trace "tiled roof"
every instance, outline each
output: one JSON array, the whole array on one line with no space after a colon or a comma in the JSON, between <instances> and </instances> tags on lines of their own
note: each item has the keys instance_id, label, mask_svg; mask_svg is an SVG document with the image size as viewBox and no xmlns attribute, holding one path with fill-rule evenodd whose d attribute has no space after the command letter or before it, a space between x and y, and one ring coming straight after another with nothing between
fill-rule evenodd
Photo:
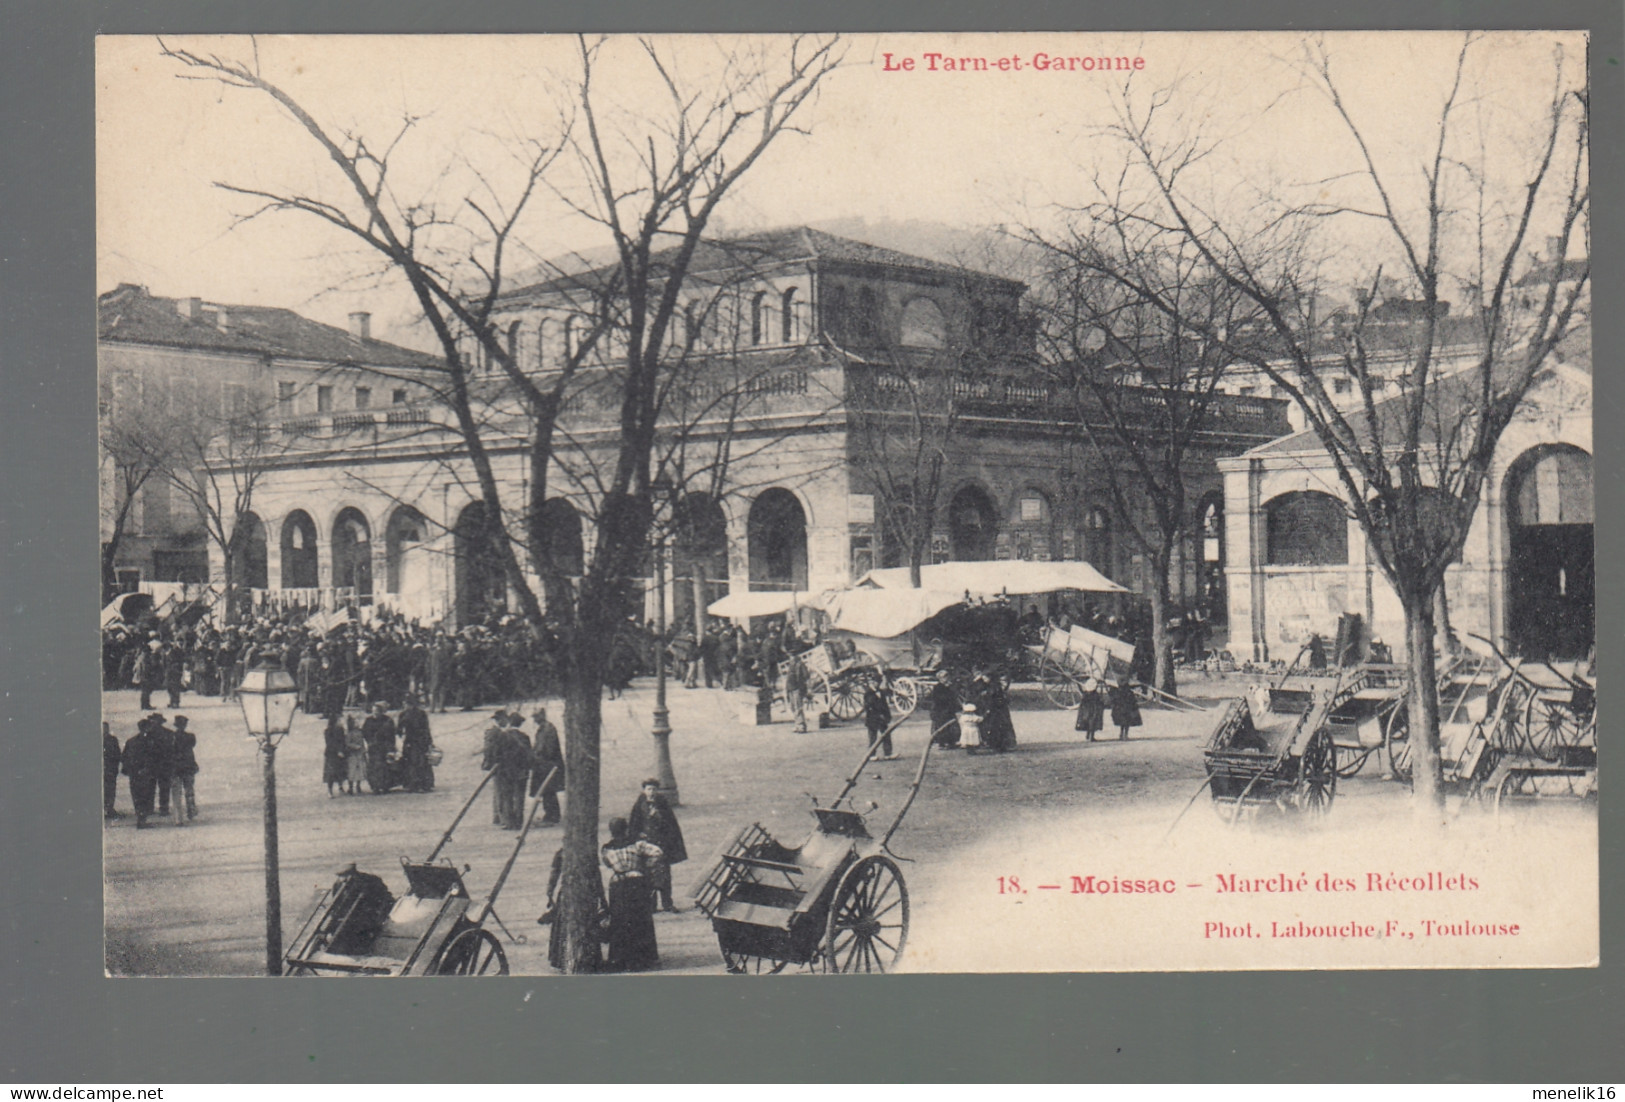
<instances>
[{"instance_id":1,"label":"tiled roof","mask_svg":"<svg viewBox=\"0 0 1625 1102\"><path fill-rule=\"evenodd\" d=\"M785 228L714 241L703 241L697 249L688 270L694 275L733 270L750 266L822 261L880 266L990 284L1002 284L1018 293L1026 286L1018 281L889 249L803 226ZM617 271L613 264L569 275L552 276L522 285L503 295L505 299L555 291L581 290L593 287L599 278ZM655 263L672 254L670 249L656 254Z\"/></svg>"},{"instance_id":2,"label":"tiled roof","mask_svg":"<svg viewBox=\"0 0 1625 1102\"><path fill-rule=\"evenodd\" d=\"M344 329L316 322L284 308L237 305L205 305L197 318L186 317L177 308L181 300L150 295L145 288L132 284L124 284L98 297L98 340L280 357L328 363L351 363L383 367L441 368L441 359L379 340L359 340ZM218 325L220 311L225 313L226 327Z\"/></svg>"}]
</instances>

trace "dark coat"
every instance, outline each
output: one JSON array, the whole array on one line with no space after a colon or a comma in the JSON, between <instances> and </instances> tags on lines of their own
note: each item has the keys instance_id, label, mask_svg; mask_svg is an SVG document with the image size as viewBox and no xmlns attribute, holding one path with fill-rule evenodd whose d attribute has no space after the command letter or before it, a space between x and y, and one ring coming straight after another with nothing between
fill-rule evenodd
<instances>
[{"instance_id":1,"label":"dark coat","mask_svg":"<svg viewBox=\"0 0 1625 1102\"><path fill-rule=\"evenodd\" d=\"M143 731L130 738L124 745L121 766L123 774L133 781L155 778L159 772L158 756L159 752L149 734Z\"/></svg>"},{"instance_id":2,"label":"dark coat","mask_svg":"<svg viewBox=\"0 0 1625 1102\"><path fill-rule=\"evenodd\" d=\"M200 771L195 755L197 740L196 734L188 730L175 730L172 734L171 767L173 773L179 775L196 774Z\"/></svg>"},{"instance_id":3,"label":"dark coat","mask_svg":"<svg viewBox=\"0 0 1625 1102\"><path fill-rule=\"evenodd\" d=\"M883 731L892 721L892 713L882 694L872 686L865 688L864 703L865 726L872 731Z\"/></svg>"},{"instance_id":4,"label":"dark coat","mask_svg":"<svg viewBox=\"0 0 1625 1102\"><path fill-rule=\"evenodd\" d=\"M533 759L531 768L530 793L533 797L539 793L550 772L556 768L558 772L548 787L555 792L564 782L564 760L562 748L556 727L551 722L540 721L534 740Z\"/></svg>"},{"instance_id":5,"label":"dark coat","mask_svg":"<svg viewBox=\"0 0 1625 1102\"><path fill-rule=\"evenodd\" d=\"M1114 725L1120 728L1136 727L1143 724L1137 700L1131 687L1124 685L1115 685L1109 690L1108 699Z\"/></svg>"},{"instance_id":6,"label":"dark coat","mask_svg":"<svg viewBox=\"0 0 1625 1102\"><path fill-rule=\"evenodd\" d=\"M1101 694L1096 690L1083 691L1075 723L1075 730L1092 734L1097 733L1102 729L1104 708Z\"/></svg>"},{"instance_id":7,"label":"dark coat","mask_svg":"<svg viewBox=\"0 0 1625 1102\"><path fill-rule=\"evenodd\" d=\"M674 812L665 798L657 794L651 803L641 793L634 802L628 817L629 832L632 837L645 839L661 849L668 864L676 864L686 860L688 856L681 829Z\"/></svg>"},{"instance_id":8,"label":"dark coat","mask_svg":"<svg viewBox=\"0 0 1625 1102\"><path fill-rule=\"evenodd\" d=\"M956 745L960 737L957 721L960 710L960 702L953 688L939 681L933 688L928 698L931 727L938 745Z\"/></svg>"},{"instance_id":9,"label":"dark coat","mask_svg":"<svg viewBox=\"0 0 1625 1102\"><path fill-rule=\"evenodd\" d=\"M104 776L116 777L119 773L122 760L122 753L120 744L116 737L109 732L104 732L103 742L104 746Z\"/></svg>"},{"instance_id":10,"label":"dark coat","mask_svg":"<svg viewBox=\"0 0 1625 1102\"><path fill-rule=\"evenodd\" d=\"M346 732L342 723L336 717L329 720L324 732L324 751L322 780L324 784L344 784L347 779L346 750Z\"/></svg>"}]
</instances>

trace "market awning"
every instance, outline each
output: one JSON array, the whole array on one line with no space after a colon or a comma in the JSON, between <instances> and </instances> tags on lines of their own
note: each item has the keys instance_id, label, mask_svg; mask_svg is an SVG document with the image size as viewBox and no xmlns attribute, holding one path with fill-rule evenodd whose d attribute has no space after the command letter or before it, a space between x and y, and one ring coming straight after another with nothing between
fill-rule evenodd
<instances>
[{"instance_id":1,"label":"market awning","mask_svg":"<svg viewBox=\"0 0 1625 1102\"><path fill-rule=\"evenodd\" d=\"M1008 560L1004 561L953 562L924 566L921 571L921 589L945 591L963 595L968 592L974 596L1024 595L1066 590L1093 592L1129 592L1126 588L1108 579L1086 561L1036 562ZM872 570L859 580L858 585L890 590L910 588L909 570L901 567Z\"/></svg>"},{"instance_id":2,"label":"market awning","mask_svg":"<svg viewBox=\"0 0 1625 1102\"><path fill-rule=\"evenodd\" d=\"M861 588L836 593L824 607L829 617L829 630L881 638L891 638L904 634L943 610L963 602L963 592L913 588L895 589Z\"/></svg>"},{"instance_id":3,"label":"market awning","mask_svg":"<svg viewBox=\"0 0 1625 1102\"><path fill-rule=\"evenodd\" d=\"M807 591L767 591L761 592L747 591L727 594L707 607L707 613L713 616L730 619L744 619L785 614L795 608L824 608L824 594Z\"/></svg>"}]
</instances>

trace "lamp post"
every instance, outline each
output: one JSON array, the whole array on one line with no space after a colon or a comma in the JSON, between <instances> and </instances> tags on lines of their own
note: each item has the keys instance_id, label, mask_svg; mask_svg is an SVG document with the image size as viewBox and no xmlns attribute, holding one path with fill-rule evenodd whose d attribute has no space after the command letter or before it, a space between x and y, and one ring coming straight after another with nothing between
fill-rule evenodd
<instances>
[{"instance_id":1,"label":"lamp post","mask_svg":"<svg viewBox=\"0 0 1625 1102\"><path fill-rule=\"evenodd\" d=\"M248 733L256 740L262 757L266 918L266 970L268 975L281 975L282 950L275 764L275 754L279 740L289 732L298 696L297 686L280 664L268 661L245 672L238 694Z\"/></svg>"},{"instance_id":2,"label":"lamp post","mask_svg":"<svg viewBox=\"0 0 1625 1102\"><path fill-rule=\"evenodd\" d=\"M655 574L656 602L656 695L651 731L655 746L655 775L659 781L661 793L673 807L680 805L679 792L672 765L669 745L671 730L667 701L666 646L667 621L665 608L664 559L664 543L659 530L660 514L674 492L674 484L662 473L651 482L650 487L655 520L651 527L653 569Z\"/></svg>"}]
</instances>

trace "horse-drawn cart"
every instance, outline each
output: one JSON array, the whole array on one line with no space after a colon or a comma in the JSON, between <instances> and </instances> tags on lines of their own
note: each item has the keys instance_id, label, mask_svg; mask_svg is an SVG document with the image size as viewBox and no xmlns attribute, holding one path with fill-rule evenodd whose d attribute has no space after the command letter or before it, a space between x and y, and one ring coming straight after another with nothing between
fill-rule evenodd
<instances>
[{"instance_id":1,"label":"horse-drawn cart","mask_svg":"<svg viewBox=\"0 0 1625 1102\"><path fill-rule=\"evenodd\" d=\"M814 647L798 656L808 670L811 693L824 700L826 710L836 719L851 720L863 715L865 688L872 683L880 690L895 719L907 716L915 709L922 694L922 683L929 684L930 674L910 668L896 669L883 657L861 647L851 638L838 638Z\"/></svg>"}]
</instances>

